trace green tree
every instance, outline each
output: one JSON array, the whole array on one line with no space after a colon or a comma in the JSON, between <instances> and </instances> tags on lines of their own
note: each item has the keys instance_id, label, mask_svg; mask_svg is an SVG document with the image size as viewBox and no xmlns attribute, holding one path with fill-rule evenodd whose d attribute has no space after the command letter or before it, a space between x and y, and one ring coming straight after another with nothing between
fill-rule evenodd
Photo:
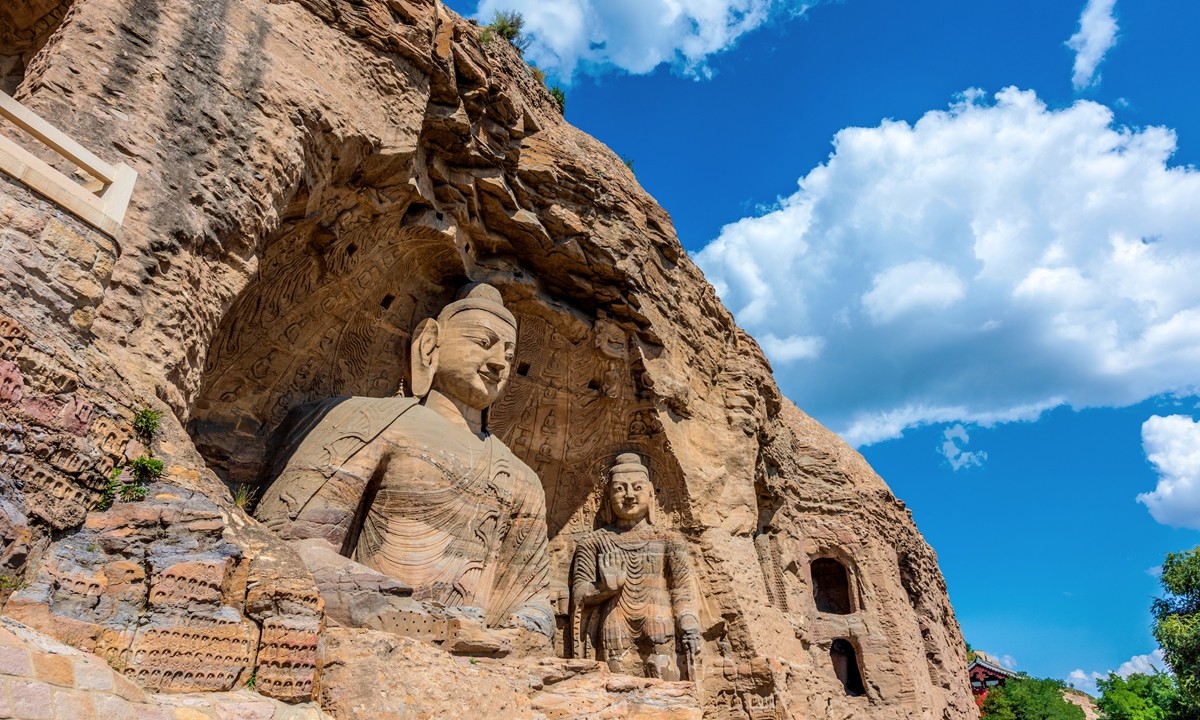
<instances>
[{"instance_id":1,"label":"green tree","mask_svg":"<svg viewBox=\"0 0 1200 720\"><path fill-rule=\"evenodd\" d=\"M549 89L551 95L561 111L565 113L565 104L566 100L565 93L562 88L556 85Z\"/></svg>"},{"instance_id":2,"label":"green tree","mask_svg":"<svg viewBox=\"0 0 1200 720\"><path fill-rule=\"evenodd\" d=\"M497 11L494 15L492 21L487 27L495 34L509 41L518 52L522 54L529 44L529 38L523 33L524 23L524 17L517 11Z\"/></svg>"},{"instance_id":3,"label":"green tree","mask_svg":"<svg viewBox=\"0 0 1200 720\"><path fill-rule=\"evenodd\" d=\"M1189 551L1167 554L1160 579L1166 595L1155 600L1152 607L1154 618L1154 636L1163 650L1166 661L1174 671L1184 704L1194 710L1200 710L1200 547Z\"/></svg>"},{"instance_id":4,"label":"green tree","mask_svg":"<svg viewBox=\"0 0 1200 720\"><path fill-rule=\"evenodd\" d=\"M1107 720L1184 720L1190 716L1182 706L1175 677L1167 673L1145 674L1132 674L1127 679L1110 672L1107 679L1100 679L1097 684L1101 692L1097 705Z\"/></svg>"},{"instance_id":5,"label":"green tree","mask_svg":"<svg viewBox=\"0 0 1200 720\"><path fill-rule=\"evenodd\" d=\"M1012 703L1002 687L997 687L989 691L982 705L982 716L988 720L1017 720L1017 716Z\"/></svg>"},{"instance_id":6,"label":"green tree","mask_svg":"<svg viewBox=\"0 0 1200 720\"><path fill-rule=\"evenodd\" d=\"M991 689L983 704L983 716L989 720L1086 720L1082 708L1064 700L1062 694L1066 684L1058 680L1026 678L1009 679L1004 686Z\"/></svg>"}]
</instances>

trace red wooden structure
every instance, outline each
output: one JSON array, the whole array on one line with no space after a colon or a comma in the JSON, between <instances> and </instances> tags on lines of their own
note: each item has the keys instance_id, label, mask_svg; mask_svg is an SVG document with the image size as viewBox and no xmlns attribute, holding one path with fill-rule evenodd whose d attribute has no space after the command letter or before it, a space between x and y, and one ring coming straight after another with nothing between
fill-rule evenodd
<instances>
[{"instance_id":1,"label":"red wooden structure","mask_svg":"<svg viewBox=\"0 0 1200 720\"><path fill-rule=\"evenodd\" d=\"M977 653L975 659L968 665L968 672L972 690L977 704L981 706L990 689L994 687L1003 686L1009 678L1019 677L1019 673L1004 668L992 657L984 653Z\"/></svg>"}]
</instances>

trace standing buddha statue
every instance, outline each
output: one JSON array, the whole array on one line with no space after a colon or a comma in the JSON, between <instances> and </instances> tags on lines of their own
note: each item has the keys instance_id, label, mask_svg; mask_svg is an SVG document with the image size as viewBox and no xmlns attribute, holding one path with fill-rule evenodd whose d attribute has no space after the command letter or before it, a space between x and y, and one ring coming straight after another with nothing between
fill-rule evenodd
<instances>
[{"instance_id":1,"label":"standing buddha statue","mask_svg":"<svg viewBox=\"0 0 1200 720\"><path fill-rule=\"evenodd\" d=\"M572 656L604 659L613 672L673 680L681 677L677 655L677 632L686 662L689 679L695 679L695 664L700 648L700 627L687 542L679 532L656 526L654 491L647 469L637 454L619 454L609 476L600 516L605 526L582 537L577 544L571 565L570 582L572 633Z\"/></svg>"}]
</instances>

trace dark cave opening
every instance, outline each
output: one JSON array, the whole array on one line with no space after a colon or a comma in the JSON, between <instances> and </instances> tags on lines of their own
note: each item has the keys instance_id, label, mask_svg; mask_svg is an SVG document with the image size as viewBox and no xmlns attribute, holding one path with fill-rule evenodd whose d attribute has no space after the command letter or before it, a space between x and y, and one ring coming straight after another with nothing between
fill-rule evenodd
<instances>
[{"instance_id":1,"label":"dark cave opening","mask_svg":"<svg viewBox=\"0 0 1200 720\"><path fill-rule=\"evenodd\" d=\"M849 576L845 566L834 558L818 558L811 563L814 598L818 612L837 614L852 614L855 610L850 589Z\"/></svg>"},{"instance_id":2,"label":"dark cave opening","mask_svg":"<svg viewBox=\"0 0 1200 720\"><path fill-rule=\"evenodd\" d=\"M862 696L866 693L860 669L857 653L854 647L848 640L839 638L832 642L830 652L831 661L838 679L842 684L847 696Z\"/></svg>"}]
</instances>

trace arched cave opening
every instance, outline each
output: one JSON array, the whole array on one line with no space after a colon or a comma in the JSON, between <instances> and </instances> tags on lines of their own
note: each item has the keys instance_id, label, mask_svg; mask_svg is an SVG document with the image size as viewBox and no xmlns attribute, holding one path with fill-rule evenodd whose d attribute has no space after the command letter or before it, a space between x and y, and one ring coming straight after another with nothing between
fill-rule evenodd
<instances>
[{"instance_id":1,"label":"arched cave opening","mask_svg":"<svg viewBox=\"0 0 1200 720\"><path fill-rule=\"evenodd\" d=\"M861 696L866 694L856 649L852 643L845 639L838 638L831 643L830 654L831 662L838 680L842 685L847 696Z\"/></svg>"},{"instance_id":2,"label":"arched cave opening","mask_svg":"<svg viewBox=\"0 0 1200 720\"><path fill-rule=\"evenodd\" d=\"M407 354L410 332L422 318L433 316L467 279L453 236L425 226L409 225L404 217L381 217L339 233L305 222L285 225L265 246L257 272L224 315L207 352L200 389L189 410L188 430L210 468L233 490L242 487L260 495L272 453L273 434L293 409L310 402L345 395L384 397L402 392L407 379Z\"/></svg>"},{"instance_id":3,"label":"arched cave opening","mask_svg":"<svg viewBox=\"0 0 1200 720\"><path fill-rule=\"evenodd\" d=\"M436 315L464 283L473 280L496 283L519 324L517 355L507 390L489 412L489 429L539 475L546 492L547 521L551 542L552 576L565 609L566 575L575 536L594 529L602 486L612 460L618 452L636 451L646 459L658 492L658 504L675 525L687 510L680 467L666 446L654 412L654 401L635 380L644 371L631 351L631 330L612 320L569 311L537 291L528 271L497 271L465 257L458 247L469 240L477 247L477 228L457 228L435 219L434 211L393 211L341 226L305 210L302 196L285 212L280 228L263 243L257 271L222 315L206 348L198 391L187 409L187 429L206 463L239 498L259 498L274 478L271 471L279 429L294 408L337 396L385 397L408 391L408 342L419 321ZM501 258L510 269L515 257Z\"/></svg>"},{"instance_id":4,"label":"arched cave opening","mask_svg":"<svg viewBox=\"0 0 1200 720\"><path fill-rule=\"evenodd\" d=\"M810 567L813 582L812 587L817 610L821 612L835 614L850 614L855 612L848 571L840 561L827 557L813 560Z\"/></svg>"},{"instance_id":5,"label":"arched cave opening","mask_svg":"<svg viewBox=\"0 0 1200 720\"><path fill-rule=\"evenodd\" d=\"M45 45L53 33L61 24L74 0L24 0L20 2L11 2L0 4L0 89L11 96L25 77L26 70L33 58Z\"/></svg>"}]
</instances>

